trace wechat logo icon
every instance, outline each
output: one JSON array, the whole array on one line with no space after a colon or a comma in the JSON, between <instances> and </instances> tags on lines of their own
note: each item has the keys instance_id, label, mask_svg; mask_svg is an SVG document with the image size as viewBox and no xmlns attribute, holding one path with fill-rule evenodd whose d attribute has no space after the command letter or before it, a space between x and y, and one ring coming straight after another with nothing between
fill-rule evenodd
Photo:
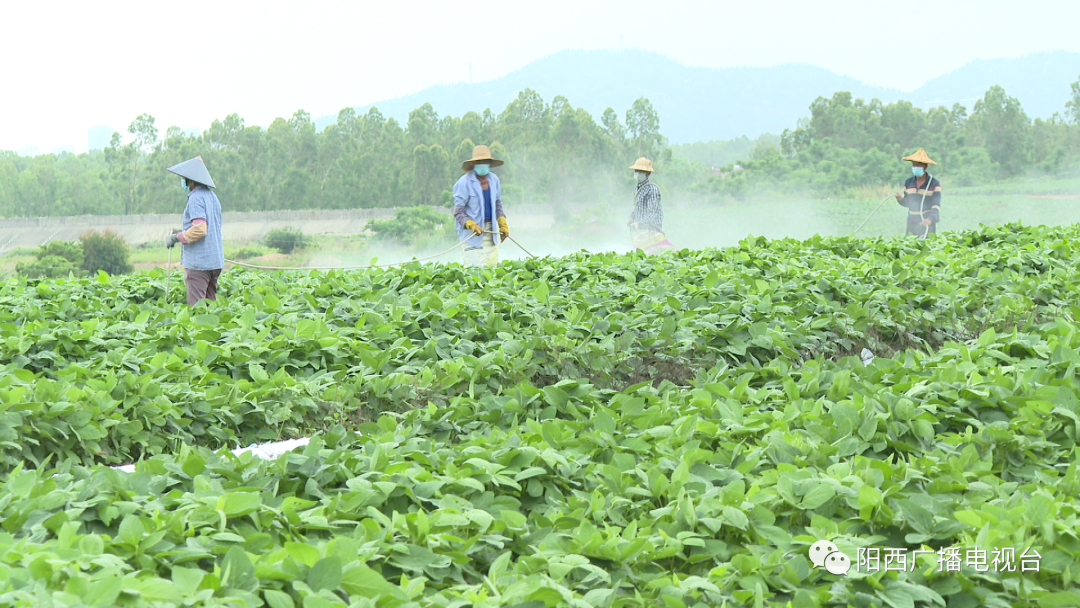
<instances>
[{"instance_id":1,"label":"wechat logo icon","mask_svg":"<svg viewBox=\"0 0 1080 608\"><path fill-rule=\"evenodd\" d=\"M846 575L851 567L851 562L849 557L839 551L837 546L829 541L820 540L811 545L809 552L810 562L817 568L823 568L830 573L836 575Z\"/></svg>"}]
</instances>

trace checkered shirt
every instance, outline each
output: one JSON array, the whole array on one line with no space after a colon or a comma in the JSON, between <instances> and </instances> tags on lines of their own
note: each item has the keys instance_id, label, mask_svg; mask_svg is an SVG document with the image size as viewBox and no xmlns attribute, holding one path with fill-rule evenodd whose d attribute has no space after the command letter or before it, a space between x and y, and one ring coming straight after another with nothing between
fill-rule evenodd
<instances>
[{"instance_id":1,"label":"checkered shirt","mask_svg":"<svg viewBox=\"0 0 1080 608\"><path fill-rule=\"evenodd\" d=\"M661 193L659 187L647 179L637 184L635 199L635 208L631 218L632 222L637 223L639 228L654 230L658 232L663 232L663 222L664 216L661 201Z\"/></svg>"}]
</instances>

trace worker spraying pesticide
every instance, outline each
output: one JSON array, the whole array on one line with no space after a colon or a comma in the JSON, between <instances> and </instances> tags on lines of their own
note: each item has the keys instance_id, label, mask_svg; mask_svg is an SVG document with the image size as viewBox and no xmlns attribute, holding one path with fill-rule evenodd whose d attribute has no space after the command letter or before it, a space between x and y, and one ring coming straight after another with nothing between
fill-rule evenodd
<instances>
[{"instance_id":1,"label":"worker spraying pesticide","mask_svg":"<svg viewBox=\"0 0 1080 608\"><path fill-rule=\"evenodd\" d=\"M479 145L474 147L472 158L462 163L462 169L465 173L453 186L455 222L460 240L464 242L463 259L465 266L493 266L498 264L498 242L505 241L510 236L501 198L501 184L498 176L490 172L491 168L503 165L503 161L494 159L488 146ZM494 239L492 226L497 223L499 231L500 241Z\"/></svg>"},{"instance_id":2,"label":"worker spraying pesticide","mask_svg":"<svg viewBox=\"0 0 1080 608\"><path fill-rule=\"evenodd\" d=\"M649 179L655 171L649 158L641 157L629 169L635 171L637 182L635 197L635 207L626 225L631 229L631 236L634 247L650 254L673 250L675 246L667 240L663 230L664 217L659 187Z\"/></svg>"},{"instance_id":3,"label":"worker spraying pesticide","mask_svg":"<svg viewBox=\"0 0 1080 608\"><path fill-rule=\"evenodd\" d=\"M165 246L171 250L178 242L182 245L181 264L184 268L188 305L195 305L201 300L216 300L218 280L224 265L224 254L221 228L222 220L220 203L211 188L216 188L200 155L166 169L181 177L181 186L187 193L187 201L182 218L183 229L166 235Z\"/></svg>"},{"instance_id":4,"label":"worker spraying pesticide","mask_svg":"<svg viewBox=\"0 0 1080 608\"><path fill-rule=\"evenodd\" d=\"M917 152L901 160L912 162L913 176L905 181L904 192L895 194L897 202L908 209L907 234L915 234L923 238L936 233L936 226L940 219L940 210L942 191L940 182L927 172L928 166L938 164L929 158L924 149L920 148Z\"/></svg>"}]
</instances>

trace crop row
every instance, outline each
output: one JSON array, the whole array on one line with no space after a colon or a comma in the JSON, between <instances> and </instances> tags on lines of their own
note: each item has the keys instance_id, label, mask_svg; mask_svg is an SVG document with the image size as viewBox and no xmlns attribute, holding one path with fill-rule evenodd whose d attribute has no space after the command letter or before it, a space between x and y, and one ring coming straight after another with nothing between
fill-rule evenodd
<instances>
[{"instance_id":1,"label":"crop row","mask_svg":"<svg viewBox=\"0 0 1080 608\"><path fill-rule=\"evenodd\" d=\"M683 384L715 366L754 367L782 358L790 363L857 353L866 345L878 354L972 338L984 330L1048 321L1070 303L1080 281L1076 228L1037 229L1006 226L931 241L815 239L806 242L747 239L738 248L689 252L663 257L593 255L510 263L496 271L414 265L388 271L270 275L230 271L223 280L224 299L206 311L163 302L164 275L29 282L11 279L0 288L0 471L72 457L86 463L118 464L190 444L218 447L306 435L332 424L368 419L381 412L444 404L457 395L479 395L524 382L541 388L567 378L585 380L598 387L619 389L645 380Z\"/></svg>"},{"instance_id":2,"label":"crop row","mask_svg":"<svg viewBox=\"0 0 1080 608\"><path fill-rule=\"evenodd\" d=\"M179 606L196 599L203 606L618 607L757 605L768 606L1071 606L1080 601L1075 585L1080 507L1080 392L1075 381L1080 335L1074 312L1033 334L986 332L972 343L863 364L854 357L789 365L782 357L762 366L710 369L685 388L641 384L614 391L567 379L540 389L523 382L411 411L399 418L386 415L351 432L336 427L299 452L268 462L186 446L139 463L135 475L65 463L48 470L14 470L0 489L0 604L19 606ZM842 578L811 568L806 549L819 538L829 538L852 557L859 547L914 548L929 552L912 571L851 573ZM1038 572L948 572L934 552L945 547L1011 548L1040 555Z\"/></svg>"},{"instance_id":3,"label":"crop row","mask_svg":"<svg viewBox=\"0 0 1080 608\"><path fill-rule=\"evenodd\" d=\"M45 606L495 607L874 606L1046 607L1079 605L1074 564L1080 556L1080 383L1080 308L1075 305L1079 228L1037 229L1008 226L931 240L744 241L738 248L655 257L601 255L512 263L493 271L420 266L358 274L262 275L227 272L223 299L207 311L161 302L163 275L6 283L0 290L0 576L0 605ZM833 575L811 566L806 550L818 539L829 539L850 556L870 546L925 551L912 569ZM937 550L1038 552L1038 571L948 572ZM307 433L317 434L301 452L267 462L207 449ZM139 458L135 475L83 464L119 462ZM868 366L852 355L865 345L879 356Z\"/></svg>"}]
</instances>

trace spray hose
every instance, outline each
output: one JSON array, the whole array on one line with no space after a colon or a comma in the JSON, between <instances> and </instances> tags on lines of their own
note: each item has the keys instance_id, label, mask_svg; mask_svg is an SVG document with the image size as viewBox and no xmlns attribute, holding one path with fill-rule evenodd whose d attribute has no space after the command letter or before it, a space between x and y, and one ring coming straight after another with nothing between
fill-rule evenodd
<instances>
[{"instance_id":1,"label":"spray hose","mask_svg":"<svg viewBox=\"0 0 1080 608\"><path fill-rule=\"evenodd\" d=\"M232 260L226 258L225 261L239 266L263 270L355 270L392 267L433 259L450 253L457 249L461 248L471 237L469 237L456 245L440 253L404 262L359 266L335 267L285 267L256 265ZM532 258L538 257L533 255L509 235L507 237L523 251ZM481 234L487 233L495 235L501 234L495 231L483 230Z\"/></svg>"},{"instance_id":2,"label":"spray hose","mask_svg":"<svg viewBox=\"0 0 1080 608\"><path fill-rule=\"evenodd\" d=\"M884 199L879 204L869 216L864 220L862 224L852 232L849 236L849 238L861 229L869 220L880 208L883 204L891 198L896 198L891 194Z\"/></svg>"},{"instance_id":3,"label":"spray hose","mask_svg":"<svg viewBox=\"0 0 1080 608\"><path fill-rule=\"evenodd\" d=\"M166 284L165 297L165 301L168 301L170 285L171 281L171 261L172 249L171 246L168 250L167 278Z\"/></svg>"},{"instance_id":4,"label":"spray hose","mask_svg":"<svg viewBox=\"0 0 1080 608\"><path fill-rule=\"evenodd\" d=\"M890 194L882 200L874 210L849 236L849 238L855 235L873 216L880 208L887 201L891 198L895 198L895 195ZM925 215L924 205L926 194L925 189L920 206L920 219ZM928 224L925 228L924 233L920 238L922 239L926 239L928 235L930 226ZM929 179L926 186L929 187ZM933 176L928 177L932 180Z\"/></svg>"}]
</instances>

